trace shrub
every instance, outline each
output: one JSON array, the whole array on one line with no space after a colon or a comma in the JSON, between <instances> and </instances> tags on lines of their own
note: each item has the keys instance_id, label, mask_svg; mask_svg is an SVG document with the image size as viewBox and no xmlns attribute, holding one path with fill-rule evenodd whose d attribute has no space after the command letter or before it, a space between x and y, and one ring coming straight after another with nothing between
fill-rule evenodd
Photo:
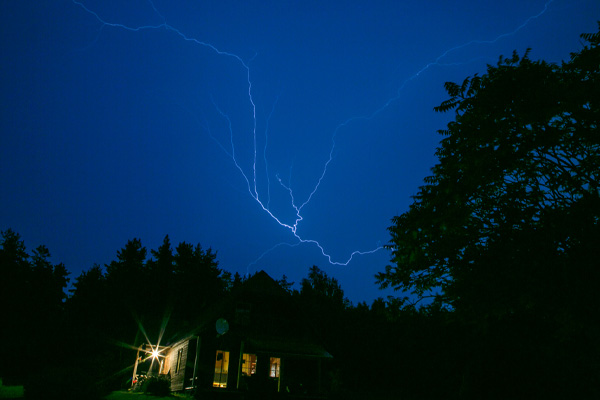
<instances>
[{"instance_id":1,"label":"shrub","mask_svg":"<svg viewBox=\"0 0 600 400\"><path fill-rule=\"evenodd\" d=\"M145 381L142 388L145 393L157 396L167 396L171 394L170 388L171 384L169 375L162 375L156 376L148 377Z\"/></svg>"}]
</instances>

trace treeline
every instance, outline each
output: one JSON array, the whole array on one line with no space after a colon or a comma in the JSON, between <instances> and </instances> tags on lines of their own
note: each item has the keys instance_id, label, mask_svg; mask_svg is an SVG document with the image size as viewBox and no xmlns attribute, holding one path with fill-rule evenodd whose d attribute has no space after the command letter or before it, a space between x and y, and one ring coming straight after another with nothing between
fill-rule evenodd
<instances>
[{"instance_id":1,"label":"treeline","mask_svg":"<svg viewBox=\"0 0 600 400\"><path fill-rule=\"evenodd\" d=\"M192 331L200 323L203 313L230 294L248 278L221 270L214 250L183 242L174 248L167 235L159 249L147 251L139 239L132 239L116 253L116 259L104 266L95 265L75 277L68 293L69 274L64 265L51 263L49 250L42 245L29 254L20 235L8 229L0 237L0 271L2 278L2 316L0 371L5 383L23 383L30 398L94 398L130 385L135 348L146 341L157 343L159 332L163 332L161 343L166 344L179 333ZM369 393L424 397L428 393L443 393L443 381L453 381L455 344L450 344L456 335L448 335L447 314L423 308L419 311L398 299L378 299L370 306L363 302L354 306L346 297L338 281L314 265L300 283L289 282L285 275L277 282L289 293L297 307L307 316L316 335L335 358L324 366L325 379L332 397L357 398ZM429 379L436 379L438 385L427 385Z\"/></svg>"},{"instance_id":2,"label":"treeline","mask_svg":"<svg viewBox=\"0 0 600 400\"><path fill-rule=\"evenodd\" d=\"M242 283L242 277L237 273L233 276L219 267L215 252L210 249L204 250L201 246L183 242L173 249L168 235L159 248L148 252L139 239L129 240L123 248L117 251L115 260L104 266L95 265L75 278L68 292L69 273L62 263L54 265L50 262L50 251L42 245L29 254L19 234L10 229L2 233L0 241L0 298L2 306L2 322L0 354L0 374L6 383L25 383L26 389L43 387L47 398L55 385L57 391L70 386L76 392L103 393L127 384L135 354L130 350L149 340L158 342L158 332L163 331L164 341L173 334L192 329L204 310L221 300L234 287Z\"/></svg>"},{"instance_id":3,"label":"treeline","mask_svg":"<svg viewBox=\"0 0 600 400\"><path fill-rule=\"evenodd\" d=\"M67 270L63 264L53 265L50 261L50 254L46 246L40 246L33 250L30 256L27 252L25 246L19 235L10 229L2 233L0 252L0 305L1 309L0 334L0 374L4 379L4 384L9 384L14 381L21 382L28 372L35 371L43 365L40 360L49 361L57 355L57 343L62 343L65 302L67 296L64 290L69 280Z\"/></svg>"},{"instance_id":4,"label":"treeline","mask_svg":"<svg viewBox=\"0 0 600 400\"><path fill-rule=\"evenodd\" d=\"M395 218L390 228L392 264L376 277L381 284L420 296L433 294L436 307L453 311L446 314L464 331L455 344L463 346L454 361L459 391L448 392L463 398L600 398L600 302L597 295L600 270L600 22L598 32L581 35L582 49L560 64L530 59L529 52L502 57L483 74L466 78L462 83L447 82L445 86L449 98L433 109L439 112L453 112L454 118L440 133L443 137L436 152L438 162L417 192L409 209Z\"/></svg>"}]
</instances>

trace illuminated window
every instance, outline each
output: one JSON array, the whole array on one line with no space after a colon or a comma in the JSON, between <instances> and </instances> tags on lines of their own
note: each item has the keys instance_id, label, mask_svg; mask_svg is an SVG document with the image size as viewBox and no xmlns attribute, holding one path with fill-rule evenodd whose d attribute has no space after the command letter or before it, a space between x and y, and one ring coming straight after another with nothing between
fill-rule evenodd
<instances>
[{"instance_id":1,"label":"illuminated window","mask_svg":"<svg viewBox=\"0 0 600 400\"><path fill-rule=\"evenodd\" d=\"M217 350L216 355L215 370L213 383L213 387L226 388L227 386L227 379L229 363L229 352L225 351Z\"/></svg>"},{"instance_id":2,"label":"illuminated window","mask_svg":"<svg viewBox=\"0 0 600 400\"><path fill-rule=\"evenodd\" d=\"M256 374L256 368L257 356L254 354L250 354L244 353L243 356L242 374L248 376Z\"/></svg>"},{"instance_id":3,"label":"illuminated window","mask_svg":"<svg viewBox=\"0 0 600 400\"><path fill-rule=\"evenodd\" d=\"M280 374L280 362L281 364L280 358L271 357L270 360L270 377L275 378L279 378Z\"/></svg>"}]
</instances>

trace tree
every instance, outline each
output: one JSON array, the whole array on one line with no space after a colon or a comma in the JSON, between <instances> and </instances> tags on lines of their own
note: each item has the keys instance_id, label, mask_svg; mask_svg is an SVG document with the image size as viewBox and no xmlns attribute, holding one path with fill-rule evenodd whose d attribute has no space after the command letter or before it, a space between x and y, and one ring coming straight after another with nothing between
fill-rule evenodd
<instances>
[{"instance_id":1,"label":"tree","mask_svg":"<svg viewBox=\"0 0 600 400\"><path fill-rule=\"evenodd\" d=\"M19 234L10 229L1 233L0 248L0 299L2 319L0 331L0 340L7 345L0 350L0 372L9 379L22 379L30 367L50 360L51 348L44 343L52 343L60 347L59 342L63 319L63 302L66 297L64 290L69 280L67 271L63 264L52 265L49 250L43 245L36 248L31 256L27 254L25 245Z\"/></svg>"},{"instance_id":2,"label":"tree","mask_svg":"<svg viewBox=\"0 0 600 400\"><path fill-rule=\"evenodd\" d=\"M76 278L71 290L71 296L67 302L67 308L71 322L75 329L81 330L77 332L80 337L83 331L88 331L93 336L94 334L100 336L104 326L111 320L109 311L106 307L107 297L107 293L106 278L100 265L95 264L88 270L83 272ZM85 335L85 340L90 339Z\"/></svg>"},{"instance_id":3,"label":"tree","mask_svg":"<svg viewBox=\"0 0 600 400\"><path fill-rule=\"evenodd\" d=\"M485 75L466 79L462 84L446 83L445 87L451 98L434 109L439 112L456 109L456 117L441 134L445 136L436 152L440 162L433 168L433 176L426 178L408 211L394 218L390 231L394 266L390 266L376 277L382 285L411 290L420 295L433 288L442 288L439 300L453 304L464 295L454 291L476 266L485 253L511 237L516 238L524 233L541 234L540 229L550 229L558 217L580 208L587 208L593 221L598 214L600 143L598 132L600 92L599 39L597 35L583 35L591 44L560 66L515 55L511 59L501 58L497 66L489 66ZM565 256L571 249L572 238L564 237L562 243L555 243L555 252Z\"/></svg>"},{"instance_id":4,"label":"tree","mask_svg":"<svg viewBox=\"0 0 600 400\"><path fill-rule=\"evenodd\" d=\"M170 240L166 234L160 247L156 250L151 250L151 254L153 258L146 262L147 276L146 289L149 295L146 300L148 308L153 311L153 319L160 324L164 314L168 314L168 312L172 307L175 295L175 287L174 276L175 260Z\"/></svg>"},{"instance_id":5,"label":"tree","mask_svg":"<svg viewBox=\"0 0 600 400\"><path fill-rule=\"evenodd\" d=\"M137 294L143 290L147 278L146 269L146 263L147 249L143 247L140 239L135 238L128 241L124 248L117 251L117 260L112 262L106 266L106 276L107 282L114 296L125 301L131 301Z\"/></svg>"},{"instance_id":6,"label":"tree","mask_svg":"<svg viewBox=\"0 0 600 400\"><path fill-rule=\"evenodd\" d=\"M229 283L230 278L223 275L223 271L218 266L218 262L216 259L216 253L209 249L205 251L199 243L195 246L189 243L182 242L177 246L174 258L175 262L176 289L178 294L178 301L182 309L188 309L191 307L202 307L208 304L213 304L223 294Z\"/></svg>"},{"instance_id":7,"label":"tree","mask_svg":"<svg viewBox=\"0 0 600 400\"><path fill-rule=\"evenodd\" d=\"M350 305L349 300L344 297L344 293L339 283L336 278L330 277L323 271L316 266L314 266L309 269L308 277L303 279L301 283L301 289L300 294L301 298L305 298L308 302L317 304L318 307L323 306L330 307L336 309L342 309L346 308Z\"/></svg>"},{"instance_id":8,"label":"tree","mask_svg":"<svg viewBox=\"0 0 600 400\"><path fill-rule=\"evenodd\" d=\"M408 211L394 218L390 228L393 263L375 277L381 286L407 290L418 296L434 295L437 303L447 306L490 338L499 359L506 356L505 342L529 360L545 358L553 361L534 367L555 383L571 379L573 374L565 372L572 367L578 371L578 380L598 379L594 368L585 369L600 352L592 338L600 333L594 323L600 314L595 285L600 279L598 242L600 238L600 37L599 33L581 35L589 44L561 65L529 60L528 54L502 58L483 75L465 79L462 84L445 83L450 98L434 109L439 112L455 110L455 119L441 133L444 137L436 153L439 161L419 191Z\"/></svg>"},{"instance_id":9,"label":"tree","mask_svg":"<svg viewBox=\"0 0 600 400\"><path fill-rule=\"evenodd\" d=\"M24 243L19 234L10 229L6 231L1 232L0 249L0 272L1 276L0 283L0 297L2 310L4 315L13 315L17 316L24 312L21 307L26 296L30 270L29 258Z\"/></svg>"},{"instance_id":10,"label":"tree","mask_svg":"<svg viewBox=\"0 0 600 400\"><path fill-rule=\"evenodd\" d=\"M290 282L289 283L288 278L284 273L282 277L279 281L278 279L277 282L287 293L292 294L294 290L293 291L293 286L295 282Z\"/></svg>"},{"instance_id":11,"label":"tree","mask_svg":"<svg viewBox=\"0 0 600 400\"><path fill-rule=\"evenodd\" d=\"M235 274L234 274L231 282L230 289L233 292L239 290L245 280L239 272L235 272Z\"/></svg>"},{"instance_id":12,"label":"tree","mask_svg":"<svg viewBox=\"0 0 600 400\"><path fill-rule=\"evenodd\" d=\"M161 284L165 285L165 282L169 282L174 273L174 257L171 246L171 243L168 235L166 235L161 246L156 250L151 250L151 254L157 260L152 260L152 262L147 262L154 279Z\"/></svg>"},{"instance_id":13,"label":"tree","mask_svg":"<svg viewBox=\"0 0 600 400\"><path fill-rule=\"evenodd\" d=\"M12 378L20 379L25 370L24 362L19 357L17 349L21 349L27 342L21 333L26 332L29 289L30 268L29 259L24 243L20 235L10 229L1 232L0 247L0 308L2 316L2 321L0 329L0 339L2 343L10 343L11 345L0 346L0 372L7 382Z\"/></svg>"},{"instance_id":14,"label":"tree","mask_svg":"<svg viewBox=\"0 0 600 400\"><path fill-rule=\"evenodd\" d=\"M137 330L136 321L142 321L144 316L152 311L146 299L153 294L148 292L148 272L146 266L147 249L142 244L140 239L134 238L126 243L125 247L117 251L117 259L110 262L106 267L106 293L105 306L111 317L105 328L105 333L114 340L131 341Z\"/></svg>"},{"instance_id":15,"label":"tree","mask_svg":"<svg viewBox=\"0 0 600 400\"><path fill-rule=\"evenodd\" d=\"M69 273L62 262L53 266L50 260L51 254L46 246L42 245L33 250L31 276L30 280L32 295L39 307L46 308L54 307L55 309L61 307L67 296L64 291L69 281L68 277Z\"/></svg>"}]
</instances>

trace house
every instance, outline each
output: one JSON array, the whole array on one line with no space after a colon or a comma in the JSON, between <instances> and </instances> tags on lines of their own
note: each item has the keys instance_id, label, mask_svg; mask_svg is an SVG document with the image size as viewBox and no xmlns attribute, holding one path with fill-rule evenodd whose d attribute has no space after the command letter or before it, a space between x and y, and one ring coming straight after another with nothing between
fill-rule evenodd
<instances>
[{"instance_id":1,"label":"house","mask_svg":"<svg viewBox=\"0 0 600 400\"><path fill-rule=\"evenodd\" d=\"M247 280L226 300L212 311L201 326L192 333L167 346L158 348L140 348L134 369L134 382L141 374L157 375L162 374L170 377L172 391L194 389L198 392L255 393L280 393L292 396L317 397L323 393L323 363L332 357L319 343L301 310L294 305L292 296L262 270Z\"/></svg>"}]
</instances>

